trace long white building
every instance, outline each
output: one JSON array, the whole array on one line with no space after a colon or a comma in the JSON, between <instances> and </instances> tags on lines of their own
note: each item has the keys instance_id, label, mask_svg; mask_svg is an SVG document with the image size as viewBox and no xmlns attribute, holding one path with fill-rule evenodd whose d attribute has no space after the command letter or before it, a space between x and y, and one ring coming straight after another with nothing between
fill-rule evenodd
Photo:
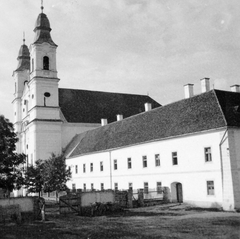
<instances>
[{"instance_id":1,"label":"long white building","mask_svg":"<svg viewBox=\"0 0 240 239\"><path fill-rule=\"evenodd\" d=\"M193 96L193 86L189 84L185 86L186 99L139 114L86 132L78 135L73 139L66 151L67 159L67 165L72 168L73 178L68 184L69 188L93 189L126 189L131 188L135 189L144 188L145 190L162 186L168 188L170 193L169 197L171 201L187 202L197 206L208 207L221 207L225 210L234 210L240 208L240 94L238 85L232 86L232 92L217 90L210 90L209 78L201 79L203 94Z\"/></svg>"}]
</instances>

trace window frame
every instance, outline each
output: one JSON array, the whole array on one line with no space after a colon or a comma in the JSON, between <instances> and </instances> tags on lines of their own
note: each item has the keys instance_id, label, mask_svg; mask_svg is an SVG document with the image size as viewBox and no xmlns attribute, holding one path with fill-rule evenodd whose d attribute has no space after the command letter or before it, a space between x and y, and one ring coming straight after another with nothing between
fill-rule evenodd
<instances>
[{"instance_id":1,"label":"window frame","mask_svg":"<svg viewBox=\"0 0 240 239\"><path fill-rule=\"evenodd\" d=\"M130 182L129 181L128 186L129 191L131 189L133 192L133 184L134 183Z\"/></svg>"},{"instance_id":2,"label":"window frame","mask_svg":"<svg viewBox=\"0 0 240 239\"><path fill-rule=\"evenodd\" d=\"M102 172L104 170L103 161L100 161L100 171Z\"/></svg>"},{"instance_id":3,"label":"window frame","mask_svg":"<svg viewBox=\"0 0 240 239\"><path fill-rule=\"evenodd\" d=\"M78 165L75 165L75 174L78 174Z\"/></svg>"},{"instance_id":4,"label":"window frame","mask_svg":"<svg viewBox=\"0 0 240 239\"><path fill-rule=\"evenodd\" d=\"M149 186L148 182L144 182L144 193L147 194L149 193Z\"/></svg>"},{"instance_id":5,"label":"window frame","mask_svg":"<svg viewBox=\"0 0 240 239\"><path fill-rule=\"evenodd\" d=\"M50 58L49 57L45 55L43 58L43 70L49 70L50 68L49 69L50 65Z\"/></svg>"},{"instance_id":6,"label":"window frame","mask_svg":"<svg viewBox=\"0 0 240 239\"><path fill-rule=\"evenodd\" d=\"M156 183L156 188L157 194L162 194L162 182L158 181ZM160 183L160 187L159 185Z\"/></svg>"},{"instance_id":7,"label":"window frame","mask_svg":"<svg viewBox=\"0 0 240 239\"><path fill-rule=\"evenodd\" d=\"M179 152L175 151L173 152L172 153L172 165L174 166L178 165L178 153ZM176 154L176 155L175 156L175 154ZM175 160L176 160L176 161L175 162Z\"/></svg>"},{"instance_id":8,"label":"window frame","mask_svg":"<svg viewBox=\"0 0 240 239\"><path fill-rule=\"evenodd\" d=\"M118 189L118 183L116 181L114 184L114 190L117 191Z\"/></svg>"},{"instance_id":9,"label":"window frame","mask_svg":"<svg viewBox=\"0 0 240 239\"><path fill-rule=\"evenodd\" d=\"M215 196L215 187L214 180L208 180L206 181L207 191L207 196ZM212 183L212 185L209 185L209 183Z\"/></svg>"},{"instance_id":10,"label":"window frame","mask_svg":"<svg viewBox=\"0 0 240 239\"><path fill-rule=\"evenodd\" d=\"M204 158L206 163L212 162L212 151L211 147L204 147ZM207 151L210 150L210 152Z\"/></svg>"},{"instance_id":11,"label":"window frame","mask_svg":"<svg viewBox=\"0 0 240 239\"><path fill-rule=\"evenodd\" d=\"M90 163L90 172L93 172L93 163Z\"/></svg>"},{"instance_id":12,"label":"window frame","mask_svg":"<svg viewBox=\"0 0 240 239\"><path fill-rule=\"evenodd\" d=\"M142 157L143 168L147 168L147 155L145 155L143 156Z\"/></svg>"},{"instance_id":13,"label":"window frame","mask_svg":"<svg viewBox=\"0 0 240 239\"><path fill-rule=\"evenodd\" d=\"M104 183L101 183L100 186L102 192L104 189Z\"/></svg>"},{"instance_id":14,"label":"window frame","mask_svg":"<svg viewBox=\"0 0 240 239\"><path fill-rule=\"evenodd\" d=\"M86 173L86 164L84 162L83 167L83 173Z\"/></svg>"},{"instance_id":15,"label":"window frame","mask_svg":"<svg viewBox=\"0 0 240 239\"><path fill-rule=\"evenodd\" d=\"M114 166L113 164L114 170L116 170L118 169L117 160L117 159L114 159L114 163L113 161Z\"/></svg>"},{"instance_id":16,"label":"window frame","mask_svg":"<svg viewBox=\"0 0 240 239\"><path fill-rule=\"evenodd\" d=\"M155 154L155 167L160 167L160 154ZM158 155L158 159L157 157Z\"/></svg>"},{"instance_id":17,"label":"window frame","mask_svg":"<svg viewBox=\"0 0 240 239\"><path fill-rule=\"evenodd\" d=\"M131 157L128 157L127 160L127 165L128 169L132 169L132 161Z\"/></svg>"}]
</instances>

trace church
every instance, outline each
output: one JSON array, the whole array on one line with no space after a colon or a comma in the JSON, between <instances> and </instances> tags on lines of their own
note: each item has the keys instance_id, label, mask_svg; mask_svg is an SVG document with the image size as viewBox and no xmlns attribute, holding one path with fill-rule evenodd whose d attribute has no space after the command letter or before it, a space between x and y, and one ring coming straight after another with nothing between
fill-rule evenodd
<instances>
[{"instance_id":1,"label":"church","mask_svg":"<svg viewBox=\"0 0 240 239\"><path fill-rule=\"evenodd\" d=\"M14 125L19 141L16 147L18 153L25 153L27 156L27 164L32 164L39 159L48 159L51 153L60 154L63 152L68 144L75 135L98 127L102 124L110 123L120 119L129 117L142 112L150 105L155 108L161 105L147 95L143 95L103 92L75 89L67 89L59 88L59 81L57 67L57 56L56 51L58 46L52 39L49 19L43 12L43 7L41 7L42 11L37 18L34 29L35 35L33 43L28 47L23 39L23 44L20 48L17 60L18 60L17 68L13 73L15 88L13 104L14 110Z\"/></svg>"},{"instance_id":2,"label":"church","mask_svg":"<svg viewBox=\"0 0 240 239\"><path fill-rule=\"evenodd\" d=\"M69 188L86 190L123 189L142 189L146 192L153 188L165 187L169 189L169 201L174 202L183 202L202 207L216 207L234 211L240 209L240 85L231 86L231 91L210 89L210 78L201 79L201 94L194 95L193 84L184 85L185 98L176 102L163 106L148 96L142 95L89 91L77 89L62 89L58 87L59 80L57 69L56 43L52 40L49 20L43 12L43 6L42 11L39 15L34 28L35 37L33 42L28 49L24 42L19 51L17 68L13 74L15 85L15 91L13 103L14 109L14 122L15 130L19 138L17 145L17 152L26 154L28 164L33 164L38 159L47 159L51 153L65 154L67 166L71 168L72 178L67 184Z\"/></svg>"}]
</instances>

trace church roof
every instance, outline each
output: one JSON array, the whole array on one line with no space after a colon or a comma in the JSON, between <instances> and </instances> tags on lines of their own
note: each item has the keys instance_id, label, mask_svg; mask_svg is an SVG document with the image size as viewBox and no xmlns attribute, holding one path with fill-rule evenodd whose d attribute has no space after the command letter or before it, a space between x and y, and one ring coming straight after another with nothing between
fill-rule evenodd
<instances>
[{"instance_id":1,"label":"church roof","mask_svg":"<svg viewBox=\"0 0 240 239\"><path fill-rule=\"evenodd\" d=\"M18 65L16 71L30 70L30 53L28 48L24 43L20 48L17 60L18 60Z\"/></svg>"},{"instance_id":2,"label":"church roof","mask_svg":"<svg viewBox=\"0 0 240 239\"><path fill-rule=\"evenodd\" d=\"M173 137L225 127L230 126L240 127L240 93L222 91L218 90L211 90L211 91L161 107L155 109L148 112L142 113L125 119L121 121L115 122L83 133L75 136L69 145L66 151L66 155L70 153L69 157L116 148L172 137Z\"/></svg>"},{"instance_id":3,"label":"church roof","mask_svg":"<svg viewBox=\"0 0 240 239\"><path fill-rule=\"evenodd\" d=\"M162 106L148 96L144 95L125 94L94 91L85 90L65 89L59 88L59 105L64 116L67 121L73 123L101 123L101 118L107 119L109 123L116 121L116 114L122 114L124 118L143 112L145 103L151 103L153 108Z\"/></svg>"},{"instance_id":4,"label":"church roof","mask_svg":"<svg viewBox=\"0 0 240 239\"><path fill-rule=\"evenodd\" d=\"M50 30L51 32L50 23L48 19L46 14L42 13L41 12L38 16L37 20L36 20L34 32L35 32L35 37L33 45L34 44L40 44L44 42L46 42L50 44L50 45L57 46L53 41L51 37Z\"/></svg>"}]
</instances>

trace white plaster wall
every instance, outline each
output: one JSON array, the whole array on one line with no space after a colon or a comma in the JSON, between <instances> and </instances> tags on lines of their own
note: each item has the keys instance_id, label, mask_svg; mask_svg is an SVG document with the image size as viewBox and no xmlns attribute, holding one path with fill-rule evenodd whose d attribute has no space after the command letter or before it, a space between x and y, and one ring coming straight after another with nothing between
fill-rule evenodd
<instances>
[{"instance_id":1,"label":"white plaster wall","mask_svg":"<svg viewBox=\"0 0 240 239\"><path fill-rule=\"evenodd\" d=\"M232 201L232 209L236 208L240 209L240 129L233 128L229 128L229 148L231 160L228 165L228 169L227 167L228 173L228 185L227 185L231 190L231 195L228 191L228 198L231 203Z\"/></svg>"},{"instance_id":2,"label":"white plaster wall","mask_svg":"<svg viewBox=\"0 0 240 239\"><path fill-rule=\"evenodd\" d=\"M57 155L61 154L62 150L61 145L61 123L55 122L54 122L35 121L31 123L31 126L29 126L29 139L32 139L29 143L29 149L28 149L30 156L32 152L34 161L38 160L39 159L48 159L51 155L51 153L55 153Z\"/></svg>"},{"instance_id":3,"label":"white plaster wall","mask_svg":"<svg viewBox=\"0 0 240 239\"><path fill-rule=\"evenodd\" d=\"M62 137L62 148L64 149L70 142L75 135L92 129L96 128L100 126L100 124L82 123L70 123L66 122L62 124L62 135L65 137Z\"/></svg>"},{"instance_id":4,"label":"white plaster wall","mask_svg":"<svg viewBox=\"0 0 240 239\"><path fill-rule=\"evenodd\" d=\"M133 185L133 189L143 188L144 182L148 182L150 189L156 189L156 182L162 182L162 186L171 187L171 183L178 182L182 183L183 191L183 200L186 202L194 202L198 205L211 206L222 204L222 190L221 167L219 144L224 130L220 131L215 131L183 137L176 138L129 147L113 150L111 152L97 153L69 159L67 159L67 165L72 166L78 164L80 169L78 174L73 173L71 182L67 185L71 188L72 183L75 183L77 188L83 188L83 183L87 183L87 189L90 189L90 184L93 183L96 189L100 189L100 182L104 183L105 188L107 187L114 188L114 183L118 183L118 189L127 189L130 181ZM214 180L215 192L215 196L207 196L207 186L206 182ZM212 162L205 162L204 153L204 147L211 147L212 153ZM172 152L178 152L178 165L172 165ZM154 154L160 154L160 167L155 166ZM147 155L148 167L143 169L142 156ZM132 169L127 169L127 159L130 156L132 160ZM118 170L113 170L113 160L117 158L118 166ZM87 166L87 173L82 174L82 165L84 162ZM90 162L94 162L94 172L89 172ZM104 172L100 172L100 161L104 161ZM112 169L112 178L110 175L110 166Z\"/></svg>"}]
</instances>

